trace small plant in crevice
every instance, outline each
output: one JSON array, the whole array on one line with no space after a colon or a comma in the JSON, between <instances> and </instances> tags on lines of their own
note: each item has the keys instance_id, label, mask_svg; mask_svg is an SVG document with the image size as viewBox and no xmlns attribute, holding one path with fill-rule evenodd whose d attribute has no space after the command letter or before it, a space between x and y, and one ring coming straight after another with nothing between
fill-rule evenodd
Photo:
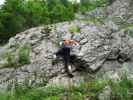
<instances>
[{"instance_id":1,"label":"small plant in crevice","mask_svg":"<svg viewBox=\"0 0 133 100\"><path fill-rule=\"evenodd\" d=\"M126 33L130 36L133 37L133 26L129 26L123 29L125 33Z\"/></svg>"},{"instance_id":2,"label":"small plant in crevice","mask_svg":"<svg viewBox=\"0 0 133 100\"><path fill-rule=\"evenodd\" d=\"M78 26L74 26L74 25L70 27L69 28L69 32L74 33L76 32L80 32L80 28Z\"/></svg>"},{"instance_id":3,"label":"small plant in crevice","mask_svg":"<svg viewBox=\"0 0 133 100\"><path fill-rule=\"evenodd\" d=\"M8 52L4 55L4 57L7 62L3 67L16 67L17 65L16 57L14 53Z\"/></svg>"},{"instance_id":4,"label":"small plant in crevice","mask_svg":"<svg viewBox=\"0 0 133 100\"><path fill-rule=\"evenodd\" d=\"M82 21L88 24L94 23L97 24L95 23L99 23L103 24L105 19L106 19L106 16L98 16L96 17L90 17L83 20Z\"/></svg>"},{"instance_id":5,"label":"small plant in crevice","mask_svg":"<svg viewBox=\"0 0 133 100\"><path fill-rule=\"evenodd\" d=\"M52 30L52 26L48 25L43 27L45 28L42 30L42 33L45 33L46 35L50 35L49 34Z\"/></svg>"},{"instance_id":6,"label":"small plant in crevice","mask_svg":"<svg viewBox=\"0 0 133 100\"><path fill-rule=\"evenodd\" d=\"M14 47L16 48L11 48L13 47L9 48L9 50L4 54L3 54L2 58L4 62L4 63L0 65L1 68L16 68L21 66L25 64L29 64L30 62L30 56L31 48L29 44L25 44L20 46L21 45L16 44L18 45Z\"/></svg>"},{"instance_id":7,"label":"small plant in crevice","mask_svg":"<svg viewBox=\"0 0 133 100\"><path fill-rule=\"evenodd\" d=\"M27 44L20 46L18 52L19 61L18 61L21 65L25 64L29 64L30 62L30 53L31 49L30 45L25 45Z\"/></svg>"}]
</instances>

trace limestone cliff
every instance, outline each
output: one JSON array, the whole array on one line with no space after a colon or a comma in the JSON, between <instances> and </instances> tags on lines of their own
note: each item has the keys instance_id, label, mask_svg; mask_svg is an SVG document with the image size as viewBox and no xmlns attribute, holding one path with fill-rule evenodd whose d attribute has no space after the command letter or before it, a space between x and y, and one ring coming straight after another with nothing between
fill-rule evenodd
<instances>
[{"instance_id":1,"label":"limestone cliff","mask_svg":"<svg viewBox=\"0 0 133 100\"><path fill-rule=\"evenodd\" d=\"M30 60L30 64L28 64L15 68L11 65L10 68L1 68L0 71L0 79L1 83L0 83L2 88L7 86L6 82L9 81L17 79L18 81L22 81L26 78L28 77L28 79L32 81L36 80L39 81L40 79L47 78L49 84L59 84L66 85L72 83L77 84L82 81L88 80L97 74L102 73L103 76L105 72L106 73L111 73L111 74L113 78L114 73L118 73L121 68L126 65L126 69L128 69L129 73L133 70L132 66L133 64L133 38L124 30L120 29L119 25L117 25L112 19L108 20L108 17L103 20L103 23L87 23L81 20L76 20L69 22L58 23L56 24L46 26L42 26L30 29L20 33L10 39L8 44L3 47L0 48L0 53L1 57L0 62L0 66L1 66L5 63L2 58L3 54L9 51L16 52L17 50L17 45L20 45L27 44L31 45ZM79 34L80 38L79 40L80 46L77 46L73 48L72 55L73 55L71 60L72 68L74 77L72 78L67 77L67 73L65 72L64 67L62 60L63 59L59 59L54 65L52 64L53 60L54 60L53 55L58 49L60 40L64 37L74 38L75 34L75 33L70 31L70 28L74 26L80 28ZM115 16L117 12L117 10L109 10L109 15L111 16ZM117 4L119 4L117 0L107 9L110 9ZM126 15L127 15L125 10L125 12L121 11ZM124 9L128 10L125 7L126 5L125 4ZM132 10L130 10L130 13L132 13ZM128 18L130 20L131 18L132 17ZM124 0L120 1L124 2ZM133 0L129 0L130 2ZM122 4L119 5L122 6Z\"/></svg>"}]
</instances>

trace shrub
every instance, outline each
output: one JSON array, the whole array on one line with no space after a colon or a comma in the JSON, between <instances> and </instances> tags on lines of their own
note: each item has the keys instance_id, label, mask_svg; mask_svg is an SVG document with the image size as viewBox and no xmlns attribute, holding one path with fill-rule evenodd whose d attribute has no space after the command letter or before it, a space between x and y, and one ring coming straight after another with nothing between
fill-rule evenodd
<instances>
[{"instance_id":1,"label":"shrub","mask_svg":"<svg viewBox=\"0 0 133 100\"><path fill-rule=\"evenodd\" d=\"M69 21L74 19L74 17L75 13L79 12L84 13L87 11L89 11L94 9L97 7L102 7L106 5L107 0L81 0L81 3L74 3L70 2L67 0L6 0L6 2L5 4L1 6L0 13L0 43L5 42L11 37L15 35L19 32L23 31L29 28L34 27L45 24L45 25L49 24L54 23L65 21Z\"/></svg>"},{"instance_id":2,"label":"shrub","mask_svg":"<svg viewBox=\"0 0 133 100\"><path fill-rule=\"evenodd\" d=\"M4 42L8 40L11 37L15 35L19 32L23 31L30 28L45 24L45 25L53 23L55 23L63 21L68 21L74 19L74 12L72 3L68 2L61 2L61 0L6 0L4 5L1 6L0 13L0 42Z\"/></svg>"},{"instance_id":3,"label":"shrub","mask_svg":"<svg viewBox=\"0 0 133 100\"><path fill-rule=\"evenodd\" d=\"M17 50L15 51L8 51L7 53L3 54L2 60L3 59L5 61L4 64L3 63L0 67L2 68L6 67L13 68L14 67L15 68L21 66L25 64L29 64L30 62L30 52L31 50L30 45L26 45L28 44L24 45L20 46L21 45L16 45L15 49ZM11 49L10 47L9 49Z\"/></svg>"},{"instance_id":4,"label":"shrub","mask_svg":"<svg viewBox=\"0 0 133 100\"><path fill-rule=\"evenodd\" d=\"M120 81L115 82L111 81L110 81L109 85L110 84L112 91L112 97L111 95L112 100L132 100L133 94L132 95L133 89L132 91L133 87L133 80L127 78L127 75L126 74L122 76Z\"/></svg>"},{"instance_id":5,"label":"shrub","mask_svg":"<svg viewBox=\"0 0 133 100\"><path fill-rule=\"evenodd\" d=\"M17 63L15 54L11 52L7 52L4 56L4 59L8 62L4 64L3 67L17 67L19 65Z\"/></svg>"},{"instance_id":6,"label":"shrub","mask_svg":"<svg viewBox=\"0 0 133 100\"><path fill-rule=\"evenodd\" d=\"M96 9L98 7L105 7L107 4L107 0L81 0L80 9L81 13L83 13L83 15L86 11L90 11Z\"/></svg>"},{"instance_id":7,"label":"shrub","mask_svg":"<svg viewBox=\"0 0 133 100\"><path fill-rule=\"evenodd\" d=\"M133 37L133 29L131 30L126 31L128 32L129 36Z\"/></svg>"},{"instance_id":8,"label":"shrub","mask_svg":"<svg viewBox=\"0 0 133 100\"><path fill-rule=\"evenodd\" d=\"M86 24L95 23L104 23L104 20L107 18L104 16L98 16L96 17L90 17L83 20L83 22L88 23Z\"/></svg>"},{"instance_id":9,"label":"shrub","mask_svg":"<svg viewBox=\"0 0 133 100\"><path fill-rule=\"evenodd\" d=\"M115 81L108 79L96 79L89 82L84 82L82 83L78 86L70 85L70 86L66 88L61 86L49 86L45 84L45 85L41 87L35 86L24 84L15 84L15 86L14 90L10 91L9 91L6 93L0 93L0 96L1 100L39 100L65 100L63 99L72 100L84 100L87 98L89 98L91 100L98 100L98 96L106 86L110 86L112 91L111 96L111 100L132 100L133 94L132 95L133 89L133 80L128 79L126 75L123 75L121 78L121 80Z\"/></svg>"},{"instance_id":10,"label":"shrub","mask_svg":"<svg viewBox=\"0 0 133 100\"><path fill-rule=\"evenodd\" d=\"M22 65L30 63L30 48L31 50L30 45L23 45L19 47L19 52L18 53L19 59L19 63Z\"/></svg>"},{"instance_id":11,"label":"shrub","mask_svg":"<svg viewBox=\"0 0 133 100\"><path fill-rule=\"evenodd\" d=\"M126 33L130 36L133 37L133 25L131 26L129 26L123 29L125 33Z\"/></svg>"},{"instance_id":12,"label":"shrub","mask_svg":"<svg viewBox=\"0 0 133 100\"><path fill-rule=\"evenodd\" d=\"M80 28L78 26L74 26L74 25L70 27L69 28L69 32L74 33L76 32L80 32Z\"/></svg>"}]
</instances>

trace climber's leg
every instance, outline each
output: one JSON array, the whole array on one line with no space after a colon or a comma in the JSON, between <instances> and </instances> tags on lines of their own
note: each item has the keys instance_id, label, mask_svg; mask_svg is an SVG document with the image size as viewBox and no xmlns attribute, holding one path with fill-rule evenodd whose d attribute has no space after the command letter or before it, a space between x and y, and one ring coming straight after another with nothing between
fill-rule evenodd
<instances>
[{"instance_id":1,"label":"climber's leg","mask_svg":"<svg viewBox=\"0 0 133 100\"><path fill-rule=\"evenodd\" d=\"M62 56L63 52L63 48L61 48L54 54L57 56Z\"/></svg>"},{"instance_id":2,"label":"climber's leg","mask_svg":"<svg viewBox=\"0 0 133 100\"><path fill-rule=\"evenodd\" d=\"M60 55L62 58L63 53L63 49L61 47L58 51L53 54L53 58L52 65L56 65L54 64L58 63Z\"/></svg>"},{"instance_id":3,"label":"climber's leg","mask_svg":"<svg viewBox=\"0 0 133 100\"><path fill-rule=\"evenodd\" d=\"M73 76L71 72L70 57L70 50L71 49L67 48L63 51L65 51L63 56L64 62L65 67L66 71L70 77L74 77Z\"/></svg>"}]
</instances>

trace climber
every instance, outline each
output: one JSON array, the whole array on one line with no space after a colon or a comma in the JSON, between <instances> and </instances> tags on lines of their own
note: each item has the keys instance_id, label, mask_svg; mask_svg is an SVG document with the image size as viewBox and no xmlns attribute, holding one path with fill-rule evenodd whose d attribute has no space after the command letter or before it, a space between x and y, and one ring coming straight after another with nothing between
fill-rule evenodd
<instances>
[{"instance_id":1,"label":"climber","mask_svg":"<svg viewBox=\"0 0 133 100\"><path fill-rule=\"evenodd\" d=\"M73 76L70 72L72 68L71 69L70 60L70 52L73 46L75 45L79 45L79 43L74 40L68 39L64 39L62 43L61 42L61 46L59 50L55 53L54 58L58 57L56 56L61 56L63 58L66 71L70 77L74 77Z\"/></svg>"}]
</instances>

